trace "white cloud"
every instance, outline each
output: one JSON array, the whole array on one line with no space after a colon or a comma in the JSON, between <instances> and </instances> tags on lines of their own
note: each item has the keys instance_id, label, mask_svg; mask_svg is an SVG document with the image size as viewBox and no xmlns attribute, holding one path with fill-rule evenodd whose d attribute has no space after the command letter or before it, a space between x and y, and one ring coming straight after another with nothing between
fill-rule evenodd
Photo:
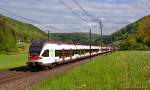
<instances>
[{"instance_id":1,"label":"white cloud","mask_svg":"<svg viewBox=\"0 0 150 90\"><path fill-rule=\"evenodd\" d=\"M59 0L1 0L0 4L0 8L3 8L15 13L18 15L28 18L32 19L41 23L43 24L41 25L36 25L39 26L44 30L48 30L49 29L53 32L80 32L80 31L84 32L88 32L89 26L89 24L94 28L92 32L99 33L99 31L94 27L98 27L94 22L89 22L91 21L91 19L83 13L81 9L72 1L74 0L62 0L70 7L85 19L89 21L88 23L86 23L74 15L59 2ZM150 14L150 5L149 0L77 0L90 14L94 16L102 19L104 26L104 32L105 34L109 34L126 25L133 21L134 21L146 15ZM33 23L33 22L19 18L13 14L6 11L0 9L1 13L2 14L24 21L28 22ZM51 26L59 28L59 31L55 28L48 28Z\"/></svg>"}]
</instances>

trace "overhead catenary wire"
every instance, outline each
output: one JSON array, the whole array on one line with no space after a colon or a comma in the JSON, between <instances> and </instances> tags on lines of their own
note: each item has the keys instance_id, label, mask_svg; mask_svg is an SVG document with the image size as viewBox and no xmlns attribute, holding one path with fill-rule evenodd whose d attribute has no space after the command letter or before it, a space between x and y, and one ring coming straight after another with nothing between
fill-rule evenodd
<instances>
[{"instance_id":1,"label":"overhead catenary wire","mask_svg":"<svg viewBox=\"0 0 150 90\"><path fill-rule=\"evenodd\" d=\"M87 23L88 23L88 21L80 16L77 12L73 11L63 0L59 0L66 8L72 12L72 13L83 21Z\"/></svg>"},{"instance_id":2,"label":"overhead catenary wire","mask_svg":"<svg viewBox=\"0 0 150 90\"><path fill-rule=\"evenodd\" d=\"M32 19L27 18L23 16L17 14L11 11L0 7L0 9L5 11L10 14L19 18L27 21L33 24L35 24L39 25L40 28L42 24L42 23L38 21L36 21ZM46 27L51 29L60 30L62 30L56 27L51 25L47 25Z\"/></svg>"},{"instance_id":3,"label":"overhead catenary wire","mask_svg":"<svg viewBox=\"0 0 150 90\"><path fill-rule=\"evenodd\" d=\"M38 21L32 20L34 19L27 18L23 16L17 14L11 11L0 7L0 9L6 12L7 13L9 13L7 14L9 17L9 14L15 16L16 17L18 17L15 19L19 18L26 21L27 22L31 23L32 24L36 24L41 28L42 23ZM72 13L78 17L83 21L87 23L89 23L88 20L87 20L83 18L77 13L70 8L63 0L60 0L63 5L72 12ZM61 29L60 29L54 26L48 25L47 25L44 27L53 29L58 30L63 30Z\"/></svg>"},{"instance_id":4,"label":"overhead catenary wire","mask_svg":"<svg viewBox=\"0 0 150 90\"><path fill-rule=\"evenodd\" d=\"M103 26L101 18L99 21L97 18L97 20L93 17L95 16L93 16L86 11L79 3L77 0L73 0L78 7L89 17L93 20L91 21L95 21L94 22L99 24L100 26L100 32L101 42L100 40L101 44L101 48L102 47L103 37L103 32L102 28Z\"/></svg>"},{"instance_id":5,"label":"overhead catenary wire","mask_svg":"<svg viewBox=\"0 0 150 90\"><path fill-rule=\"evenodd\" d=\"M77 0L73 0L78 7L89 17L93 20L91 21L93 21L99 24L100 26L100 31L101 35L100 33L101 41L101 46L102 48L103 36L103 32L102 28L103 28L102 20L100 19L101 20L97 20L93 17L95 16L93 16L86 11L79 3Z\"/></svg>"},{"instance_id":6,"label":"overhead catenary wire","mask_svg":"<svg viewBox=\"0 0 150 90\"><path fill-rule=\"evenodd\" d=\"M19 19L23 19L29 22L37 24L41 24L41 22L35 21L31 19L25 17L17 14L13 12L3 8L0 8L2 10L6 11L8 13L13 14L11 15L21 18Z\"/></svg>"},{"instance_id":7,"label":"overhead catenary wire","mask_svg":"<svg viewBox=\"0 0 150 90\"><path fill-rule=\"evenodd\" d=\"M79 3L77 0L73 0L78 7L89 17L93 20L92 21L97 22L99 21L95 19L94 16L93 16L86 11Z\"/></svg>"},{"instance_id":8,"label":"overhead catenary wire","mask_svg":"<svg viewBox=\"0 0 150 90\"><path fill-rule=\"evenodd\" d=\"M36 24L41 25L43 23L30 19L25 17L17 14L11 11L0 7L0 9L6 11L8 13L12 14L14 16L19 17L19 18L27 21L33 24L33 23ZM89 22L80 16L75 12L68 6L67 7L67 3L66 5L62 0L59 1L62 1L63 5L71 11L73 12L71 13L73 13L77 16L82 20L87 23ZM54 26L48 25L45 27L57 30L63 30ZM39 27L41 27L40 25Z\"/></svg>"}]
</instances>

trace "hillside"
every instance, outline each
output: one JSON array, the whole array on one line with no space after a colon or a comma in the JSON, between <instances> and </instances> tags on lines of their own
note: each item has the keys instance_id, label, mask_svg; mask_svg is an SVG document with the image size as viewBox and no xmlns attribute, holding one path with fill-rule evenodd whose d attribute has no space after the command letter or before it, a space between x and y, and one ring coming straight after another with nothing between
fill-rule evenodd
<instances>
[{"instance_id":1,"label":"hillside","mask_svg":"<svg viewBox=\"0 0 150 90\"><path fill-rule=\"evenodd\" d=\"M15 52L17 50L18 46L18 40L19 40L23 42L27 42L31 40L44 39L46 34L47 33L45 33L34 26L29 24L23 23L7 17L0 15L0 52Z\"/></svg>"},{"instance_id":2,"label":"hillside","mask_svg":"<svg viewBox=\"0 0 150 90\"><path fill-rule=\"evenodd\" d=\"M52 39L57 40L55 41L59 41L71 43L87 44L89 44L90 40L89 38L89 34L87 33L52 33L51 35ZM97 44L96 39L100 36L96 34L92 34L92 44Z\"/></svg>"},{"instance_id":3,"label":"hillside","mask_svg":"<svg viewBox=\"0 0 150 90\"><path fill-rule=\"evenodd\" d=\"M8 17L7 17L0 15L0 53L10 52L14 52L18 51L18 47L20 47L19 42L20 41L24 43L27 43L31 41L32 40L46 40L47 38L47 37L46 33L42 31L36 27L30 24L19 22L21 21L17 21ZM90 43L89 33L86 33L78 32L76 33L51 33L50 36L50 40L55 41L59 41L69 43L75 43L80 44L89 45ZM100 35L98 34L92 34L92 45L100 45ZM110 42L109 36L105 35L103 37L103 43L106 44Z\"/></svg>"},{"instance_id":4,"label":"hillside","mask_svg":"<svg viewBox=\"0 0 150 90\"><path fill-rule=\"evenodd\" d=\"M135 22L130 24L114 33L111 36L113 41L118 45L119 45L122 50L136 50L134 49L139 50L149 50L150 48L150 15L148 16L146 16Z\"/></svg>"},{"instance_id":5,"label":"hillside","mask_svg":"<svg viewBox=\"0 0 150 90\"><path fill-rule=\"evenodd\" d=\"M70 43L76 43L85 45L89 45L90 43L89 33L75 32L77 33L51 33L51 35L50 35L52 39L56 41L60 41ZM100 45L100 35L98 34L92 34L91 37L92 45ZM109 42L110 42L109 37L110 36L104 35L103 38L104 39L103 43L106 44Z\"/></svg>"}]
</instances>

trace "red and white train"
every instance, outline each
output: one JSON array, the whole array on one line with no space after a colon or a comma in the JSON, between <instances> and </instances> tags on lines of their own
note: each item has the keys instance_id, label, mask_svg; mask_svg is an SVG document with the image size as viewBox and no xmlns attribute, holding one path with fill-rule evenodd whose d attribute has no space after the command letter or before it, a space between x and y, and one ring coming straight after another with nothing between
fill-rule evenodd
<instances>
[{"instance_id":1,"label":"red and white train","mask_svg":"<svg viewBox=\"0 0 150 90\"><path fill-rule=\"evenodd\" d=\"M79 59L87 57L91 56L90 55L90 46L85 45L81 45L65 44L56 43L46 42L32 42L29 48L28 62L26 63L30 66L28 67L46 66L51 66L49 67L56 65L56 64L60 64L73 61ZM91 55L94 56L92 55L97 55L101 53L101 49L103 49L103 52L107 52L112 50L111 49L110 47L102 47L102 48L98 46L91 46Z\"/></svg>"}]
</instances>

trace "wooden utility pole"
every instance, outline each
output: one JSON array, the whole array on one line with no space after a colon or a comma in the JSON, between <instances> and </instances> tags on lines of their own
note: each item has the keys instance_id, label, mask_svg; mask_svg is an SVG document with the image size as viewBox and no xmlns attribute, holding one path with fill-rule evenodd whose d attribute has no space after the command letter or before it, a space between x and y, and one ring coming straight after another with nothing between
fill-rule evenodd
<instances>
[{"instance_id":1,"label":"wooden utility pole","mask_svg":"<svg viewBox=\"0 0 150 90\"><path fill-rule=\"evenodd\" d=\"M91 28L89 33L90 35L90 62L91 60Z\"/></svg>"}]
</instances>

